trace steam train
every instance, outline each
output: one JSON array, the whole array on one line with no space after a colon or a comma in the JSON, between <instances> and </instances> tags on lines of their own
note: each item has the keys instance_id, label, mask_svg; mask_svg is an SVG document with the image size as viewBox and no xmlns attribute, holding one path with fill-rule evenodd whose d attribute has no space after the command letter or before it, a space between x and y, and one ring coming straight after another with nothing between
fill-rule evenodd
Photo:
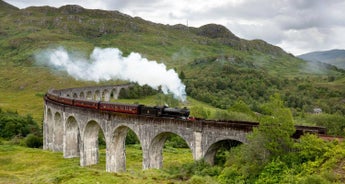
<instances>
[{"instance_id":1,"label":"steam train","mask_svg":"<svg viewBox=\"0 0 345 184\"><path fill-rule=\"evenodd\" d=\"M129 114L133 114L145 116L156 117L165 117L181 119L188 119L190 113L189 109L185 107L181 109L177 108L172 108L165 106L156 106L152 107L139 104L125 104L108 102L87 100L64 97L49 92L44 96L45 100L49 100L67 105L80 107L98 110L115 112Z\"/></svg>"}]
</instances>

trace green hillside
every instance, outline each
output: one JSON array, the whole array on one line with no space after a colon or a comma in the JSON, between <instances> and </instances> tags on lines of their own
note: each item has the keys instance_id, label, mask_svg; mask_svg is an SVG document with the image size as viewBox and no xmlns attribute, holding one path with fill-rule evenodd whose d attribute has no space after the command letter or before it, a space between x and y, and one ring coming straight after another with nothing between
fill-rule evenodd
<instances>
[{"instance_id":1,"label":"green hillside","mask_svg":"<svg viewBox=\"0 0 345 184\"><path fill-rule=\"evenodd\" d=\"M183 75L183 81L187 86L187 94L191 97L219 108L227 109L239 100L243 100L255 111L261 111L258 107L261 103L267 101L269 96L276 92L281 93L288 106L299 112L303 110L310 112L314 107L323 107L327 113L344 112L344 104L340 102L345 95L344 71L327 65L311 64L296 58L277 47L260 40L254 40L250 41L239 38L221 25L209 24L198 28L175 25L171 26L153 23L137 17L131 17L116 11L90 10L77 6L64 6L60 8L44 7L31 7L20 10L1 1L2 5L0 21L0 70L1 108L17 110L21 113L31 113L36 118L40 117L42 103L41 96L50 88L61 88L88 85L94 85L94 83L77 81L63 74L35 64L34 54L43 49L63 46L68 50L78 51L87 55L96 47L117 47L127 55L132 52L138 52L150 60L154 60L165 63L170 68L175 68L178 73ZM307 90L302 86L307 84Z\"/></svg>"},{"instance_id":2,"label":"green hillside","mask_svg":"<svg viewBox=\"0 0 345 184\"><path fill-rule=\"evenodd\" d=\"M340 50L336 49L334 50L324 51L320 51L303 54L298 56L298 57L307 61L314 62L320 62L330 64L335 66L339 68L345 69L345 50Z\"/></svg>"}]
</instances>

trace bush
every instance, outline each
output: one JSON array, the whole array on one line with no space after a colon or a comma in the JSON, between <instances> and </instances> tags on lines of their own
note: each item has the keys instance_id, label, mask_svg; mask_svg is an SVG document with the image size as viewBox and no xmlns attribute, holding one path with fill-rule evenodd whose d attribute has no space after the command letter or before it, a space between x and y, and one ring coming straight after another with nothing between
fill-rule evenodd
<instances>
[{"instance_id":1,"label":"bush","mask_svg":"<svg viewBox=\"0 0 345 184\"><path fill-rule=\"evenodd\" d=\"M187 183L190 184L212 184L212 183L216 184L217 182L212 179L212 178L208 176L204 177L195 175L193 176L192 176L190 180L189 179Z\"/></svg>"},{"instance_id":2,"label":"bush","mask_svg":"<svg viewBox=\"0 0 345 184\"><path fill-rule=\"evenodd\" d=\"M225 167L222 172L218 177L218 182L222 184L234 183L238 184L245 183L245 176L237 169L239 168L233 167Z\"/></svg>"},{"instance_id":3,"label":"bush","mask_svg":"<svg viewBox=\"0 0 345 184\"><path fill-rule=\"evenodd\" d=\"M256 182L257 183L268 183L266 184L273 183L271 184L279 183L284 177L283 172L288 169L287 168L286 164L278 159L276 160L274 160L267 164L260 174Z\"/></svg>"},{"instance_id":4,"label":"bush","mask_svg":"<svg viewBox=\"0 0 345 184\"><path fill-rule=\"evenodd\" d=\"M16 136L24 137L31 133L33 133L37 135L39 135L41 131L38 125L33 119L30 115L25 116L21 116L16 112L11 112L9 111L5 112L0 110L0 137L4 138L9 140L10 139Z\"/></svg>"},{"instance_id":5,"label":"bush","mask_svg":"<svg viewBox=\"0 0 345 184\"><path fill-rule=\"evenodd\" d=\"M328 132L326 132L330 135L341 136L345 136L345 116L340 114L320 114L318 115L311 115L307 117L307 121L312 122L319 126L323 126L327 128Z\"/></svg>"},{"instance_id":6,"label":"bush","mask_svg":"<svg viewBox=\"0 0 345 184\"><path fill-rule=\"evenodd\" d=\"M29 134L25 139L25 143L27 147L34 148L38 148L42 147L43 143L43 141L42 137L39 137L33 134Z\"/></svg>"},{"instance_id":7,"label":"bush","mask_svg":"<svg viewBox=\"0 0 345 184\"><path fill-rule=\"evenodd\" d=\"M169 135L166 141L165 145L168 146L175 148L189 148L189 147L185 141L185 140L180 137L180 136L174 134L170 134L172 135Z\"/></svg>"},{"instance_id":8,"label":"bush","mask_svg":"<svg viewBox=\"0 0 345 184\"><path fill-rule=\"evenodd\" d=\"M16 136L14 136L9 142L10 144L15 145L26 146L25 142L24 141L23 137L22 137L18 135Z\"/></svg>"},{"instance_id":9,"label":"bush","mask_svg":"<svg viewBox=\"0 0 345 184\"><path fill-rule=\"evenodd\" d=\"M140 144L140 142L136 135L133 131L129 129L128 132L127 136L126 137L125 143L126 145L131 144Z\"/></svg>"},{"instance_id":10,"label":"bush","mask_svg":"<svg viewBox=\"0 0 345 184\"><path fill-rule=\"evenodd\" d=\"M147 96L149 96L157 94L159 91L154 89L147 85L140 86L139 84L134 84L128 89L121 89L120 93L118 98L121 99L135 99Z\"/></svg>"},{"instance_id":11,"label":"bush","mask_svg":"<svg viewBox=\"0 0 345 184\"><path fill-rule=\"evenodd\" d=\"M325 179L319 175L315 174L313 175L306 176L305 179L304 177L300 183L301 184L327 184L331 182L329 182Z\"/></svg>"},{"instance_id":12,"label":"bush","mask_svg":"<svg viewBox=\"0 0 345 184\"><path fill-rule=\"evenodd\" d=\"M199 160L192 163L184 164L183 166L177 167L172 167L168 168L167 172L174 178L177 179L186 180L194 175L203 176L216 176L220 174L221 170L221 168L219 167L212 167L207 163L203 160Z\"/></svg>"},{"instance_id":13,"label":"bush","mask_svg":"<svg viewBox=\"0 0 345 184\"><path fill-rule=\"evenodd\" d=\"M294 147L298 150L298 157L300 160L300 162L314 161L317 159L322 157L330 148L329 144L323 140L319 138L315 135L311 134L304 134L299 140L299 142L295 143Z\"/></svg>"}]
</instances>

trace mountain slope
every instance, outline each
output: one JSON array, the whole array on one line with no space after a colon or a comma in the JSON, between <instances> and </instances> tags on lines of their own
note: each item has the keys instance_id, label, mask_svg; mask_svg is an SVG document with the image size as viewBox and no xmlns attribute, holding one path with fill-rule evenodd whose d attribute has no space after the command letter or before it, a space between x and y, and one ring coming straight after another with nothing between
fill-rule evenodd
<instances>
[{"instance_id":1,"label":"mountain slope","mask_svg":"<svg viewBox=\"0 0 345 184\"><path fill-rule=\"evenodd\" d=\"M7 3L1 0L0 1L0 13L12 11L16 11L20 9Z\"/></svg>"},{"instance_id":2,"label":"mountain slope","mask_svg":"<svg viewBox=\"0 0 345 184\"><path fill-rule=\"evenodd\" d=\"M298 57L307 61L317 62L321 62L333 65L343 69L345 69L345 50L331 50L327 51L321 51L308 53L300 55Z\"/></svg>"},{"instance_id":3,"label":"mountain slope","mask_svg":"<svg viewBox=\"0 0 345 184\"><path fill-rule=\"evenodd\" d=\"M17 11L11 11L1 18L2 25L7 25L0 28L4 39L0 46L7 49L15 55L19 55L14 50L28 46L36 46L39 48L43 48L53 44L61 44L58 42L63 42L73 40L82 44L87 44L89 50L91 45L106 46L114 46L119 47L126 52L135 51L150 54L150 51L156 52L154 48L150 47L151 45L164 47L173 52L167 53L169 57L175 52L179 52L181 46L185 46L189 47L191 45L201 47L206 50L214 50L215 46L223 46L218 51L227 52L224 48L229 46L235 50L248 51L256 51L268 53L275 55L286 55L286 53L281 49L261 41L249 41L241 39L237 37L223 26L214 24L205 25L199 28L194 28L190 27L186 29L182 26L171 26L153 23L137 17L134 18L116 11L89 10L75 5L69 5L58 8L46 7L31 7ZM198 57L205 52L197 52ZM21 59L26 60L28 55ZM164 54L167 52L161 52L160 55ZM146 48L142 48L144 44ZM161 58L156 59L161 61Z\"/></svg>"},{"instance_id":4,"label":"mountain slope","mask_svg":"<svg viewBox=\"0 0 345 184\"><path fill-rule=\"evenodd\" d=\"M138 17L131 17L116 11L90 10L74 5L68 5L59 8L45 7L31 7L17 11L10 11L4 16L0 18L1 23L0 30L0 59L18 62L34 62L32 56L37 51L48 47L61 45L73 49L77 49L87 53L91 51L95 46L102 47L116 47L123 51L125 56L133 51L141 53L150 59L164 62L170 67L180 68L183 63L192 61L197 58L218 55L232 55L240 57L245 56L252 56L251 62L255 62L259 66L271 71L272 68L279 69L279 75L286 74L291 75L292 71L295 76L302 72L306 72L297 70L299 68L304 68L305 62L298 60L285 52L280 48L269 44L261 40L254 40L250 41L239 38L222 25L210 24L196 28L179 25L172 26L153 23L142 19ZM289 70L291 66L294 70Z\"/></svg>"},{"instance_id":5,"label":"mountain slope","mask_svg":"<svg viewBox=\"0 0 345 184\"><path fill-rule=\"evenodd\" d=\"M239 38L222 25L210 24L197 28L178 25L173 26L158 24L135 17L129 16L117 11L90 10L76 5L69 5L58 8L47 7L31 7L24 9L10 8L0 19L0 107L22 109L26 112L41 114L42 95L50 88L60 88L87 85L95 85L95 83L73 80L64 73L37 65L34 58L35 53L43 49L62 46L71 51L76 51L87 57L95 47L115 47L120 49L125 57L132 52L138 52L146 58L166 64L169 69L174 68L179 74L184 73L183 81L186 85L188 95L194 98L221 108L227 108L239 100L243 100L255 110L259 110L258 106L265 101L274 93L281 93L288 106L299 111L322 105L326 107L328 112L345 111L345 108L337 108L342 105L338 103L345 94L344 83L344 71L330 67L306 62L287 53L280 48L269 44L261 40L254 40L250 41ZM118 81L109 81L108 83L115 83ZM25 100L29 103L19 103ZM328 78L332 79L330 84Z\"/></svg>"}]
</instances>

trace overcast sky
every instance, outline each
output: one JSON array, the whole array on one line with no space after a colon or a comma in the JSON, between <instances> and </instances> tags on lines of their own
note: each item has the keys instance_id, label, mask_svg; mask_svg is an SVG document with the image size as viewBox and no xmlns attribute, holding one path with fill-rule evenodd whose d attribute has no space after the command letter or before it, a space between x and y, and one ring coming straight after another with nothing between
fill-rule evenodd
<instances>
[{"instance_id":1,"label":"overcast sky","mask_svg":"<svg viewBox=\"0 0 345 184\"><path fill-rule=\"evenodd\" d=\"M210 23L220 24L225 26L236 35L242 38L250 40L255 39L260 39L282 48L286 51L296 55L302 54L307 52L334 49L345 49L345 0L217 0L115 0L14 0L4 0L7 2L19 8L25 8L29 6L40 6L47 5L55 7L59 7L68 4L76 4L89 9L117 10L131 16L138 16L144 19L159 23L174 25L175 24L188 24L188 26L198 27Z\"/></svg>"}]
</instances>

